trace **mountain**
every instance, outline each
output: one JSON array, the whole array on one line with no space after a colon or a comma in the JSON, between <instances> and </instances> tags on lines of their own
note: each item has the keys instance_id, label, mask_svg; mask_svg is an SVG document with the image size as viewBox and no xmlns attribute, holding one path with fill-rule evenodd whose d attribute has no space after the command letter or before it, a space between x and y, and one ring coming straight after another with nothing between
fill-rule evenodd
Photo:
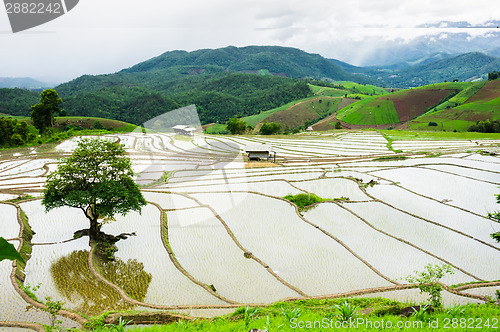
<instances>
[{"instance_id":1,"label":"mountain","mask_svg":"<svg viewBox=\"0 0 500 332\"><path fill-rule=\"evenodd\" d=\"M51 87L49 83L39 81L29 77L20 78L4 77L0 77L0 88L14 88L37 89L41 89Z\"/></svg>"},{"instance_id":2,"label":"mountain","mask_svg":"<svg viewBox=\"0 0 500 332\"><path fill-rule=\"evenodd\" d=\"M478 52L461 54L457 56L448 56L445 54L435 54L425 59L420 59L415 65L409 62L394 64L390 66L372 67L357 67L339 63L341 61L331 60L345 70L353 74L358 73L365 75L378 80L380 86L404 88L421 86L423 85L455 80L464 81L470 81L486 79L489 72L495 71L500 69L500 57L491 56Z\"/></svg>"},{"instance_id":3,"label":"mountain","mask_svg":"<svg viewBox=\"0 0 500 332\"><path fill-rule=\"evenodd\" d=\"M424 59L435 54L447 54L450 56L455 56L466 53L479 52L494 56L500 56L498 50L500 47L500 29L495 28L500 26L500 21L491 21L479 26L464 22L447 22L443 21L432 25L422 26L416 28L421 30L429 28L429 33L410 40L392 39L394 40L379 40L373 41L363 40L357 44L356 63L360 66L374 66L381 67L403 62L412 62L419 59ZM477 28L483 28L485 27L490 28L486 33L477 35L477 33L471 34L470 31L478 32ZM433 31L439 31L437 34Z\"/></svg>"},{"instance_id":4,"label":"mountain","mask_svg":"<svg viewBox=\"0 0 500 332\"><path fill-rule=\"evenodd\" d=\"M359 83L374 83L369 78L348 73L336 64L317 54L310 54L295 48L272 46L250 46L238 48L233 46L223 48L198 50L193 52L179 51L172 51L138 64L130 68L122 70L121 73L140 73L173 68L185 67L202 72L209 69L213 70L250 73L269 73L273 75L295 78L311 78L329 81L351 81Z\"/></svg>"}]
</instances>

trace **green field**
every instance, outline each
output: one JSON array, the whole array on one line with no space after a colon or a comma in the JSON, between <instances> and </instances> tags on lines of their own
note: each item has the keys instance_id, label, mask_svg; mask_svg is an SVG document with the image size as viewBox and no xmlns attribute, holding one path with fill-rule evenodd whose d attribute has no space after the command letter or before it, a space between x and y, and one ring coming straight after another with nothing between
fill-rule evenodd
<instances>
[{"instance_id":1,"label":"green field","mask_svg":"<svg viewBox=\"0 0 500 332\"><path fill-rule=\"evenodd\" d=\"M399 121L398 115L392 101L388 100L378 100L374 98L367 98L367 99L359 101L339 111L337 118L338 119L345 122L358 125L377 125L398 123Z\"/></svg>"}]
</instances>

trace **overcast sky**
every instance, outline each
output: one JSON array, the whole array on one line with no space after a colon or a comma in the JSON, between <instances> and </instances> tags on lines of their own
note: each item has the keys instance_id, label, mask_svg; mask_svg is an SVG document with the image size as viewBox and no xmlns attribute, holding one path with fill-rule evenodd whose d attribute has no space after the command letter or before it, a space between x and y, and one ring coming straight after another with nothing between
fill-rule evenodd
<instances>
[{"instance_id":1,"label":"overcast sky","mask_svg":"<svg viewBox=\"0 0 500 332\"><path fill-rule=\"evenodd\" d=\"M190 51L203 48L215 48L228 46L273 45L296 47L311 53L318 53L329 58L334 58L354 64L363 64L362 50L356 50L361 40L367 48L378 45L381 41L399 39L407 41L423 34L434 34L445 31L449 32L466 31L474 36L491 32L493 29L458 29L443 26L439 28L421 28L421 26L446 21L455 22L464 21L479 25L489 20L499 20L500 0L316 0L145 0L80 0L77 6L65 15L45 24L23 32L12 34L5 8L0 7L0 77L31 77L48 80L69 80L83 74L111 73L171 50L181 49Z\"/></svg>"}]
</instances>

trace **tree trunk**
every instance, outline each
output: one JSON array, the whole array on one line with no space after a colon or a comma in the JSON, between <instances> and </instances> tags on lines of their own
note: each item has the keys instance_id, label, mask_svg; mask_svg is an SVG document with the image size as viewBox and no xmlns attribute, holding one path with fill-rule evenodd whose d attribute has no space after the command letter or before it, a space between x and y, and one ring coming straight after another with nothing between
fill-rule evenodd
<instances>
[{"instance_id":1,"label":"tree trunk","mask_svg":"<svg viewBox=\"0 0 500 332\"><path fill-rule=\"evenodd\" d=\"M100 231L101 225L97 222L97 218L95 219L90 220L89 238L89 242L91 243L95 241L98 237Z\"/></svg>"}]
</instances>

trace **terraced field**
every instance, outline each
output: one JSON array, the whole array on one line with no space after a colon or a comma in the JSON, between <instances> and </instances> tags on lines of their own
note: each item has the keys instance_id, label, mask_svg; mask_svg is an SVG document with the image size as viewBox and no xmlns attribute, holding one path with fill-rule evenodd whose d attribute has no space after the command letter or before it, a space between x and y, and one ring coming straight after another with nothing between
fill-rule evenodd
<instances>
[{"instance_id":1,"label":"terraced field","mask_svg":"<svg viewBox=\"0 0 500 332\"><path fill-rule=\"evenodd\" d=\"M107 265L95 260L87 238L73 239L74 232L89 227L80 210L62 207L46 214L40 203L40 196L47 174L55 169L59 158L68 155L75 146L75 139L64 142L49 151L29 149L3 152L0 161L0 234L19 248L29 246L31 253L24 269L4 260L0 266L0 326L25 326L32 329L48 323L48 314L38 311L24 312L27 304L39 305L22 291L18 285L41 285L35 293L40 300L48 296L64 302L65 311L60 313L66 327L78 326L86 321L88 315L96 315L107 310L176 311L195 316L210 316L223 313L246 304L264 305L287 298L358 296L380 296L402 300L422 301L421 294L403 281L405 277L428 264L450 263L456 273L442 280L447 285L475 282L491 282L480 287L471 285L445 289L444 304L486 301L499 286L500 245L488 236L499 229L499 225L485 216L499 208L495 198L500 182L500 157L475 153L477 148L500 153L500 140L426 141L392 141L392 148L402 150L409 158L405 160L374 160L380 157L394 157L394 152L387 147L387 140L378 132L352 132L297 135L286 138L223 136L196 136L192 139L166 134L130 134L108 135L108 139L124 144L132 159L138 182L148 203L141 214L132 213L103 226L103 231L115 235L126 233L133 235L118 242L117 262ZM248 162L242 152L248 144L270 144L276 152L276 162ZM313 193L327 200L303 212L282 197L299 193ZM22 236L28 226L35 232L29 244ZM32 198L7 202L20 196L29 194Z\"/></svg>"}]
</instances>

